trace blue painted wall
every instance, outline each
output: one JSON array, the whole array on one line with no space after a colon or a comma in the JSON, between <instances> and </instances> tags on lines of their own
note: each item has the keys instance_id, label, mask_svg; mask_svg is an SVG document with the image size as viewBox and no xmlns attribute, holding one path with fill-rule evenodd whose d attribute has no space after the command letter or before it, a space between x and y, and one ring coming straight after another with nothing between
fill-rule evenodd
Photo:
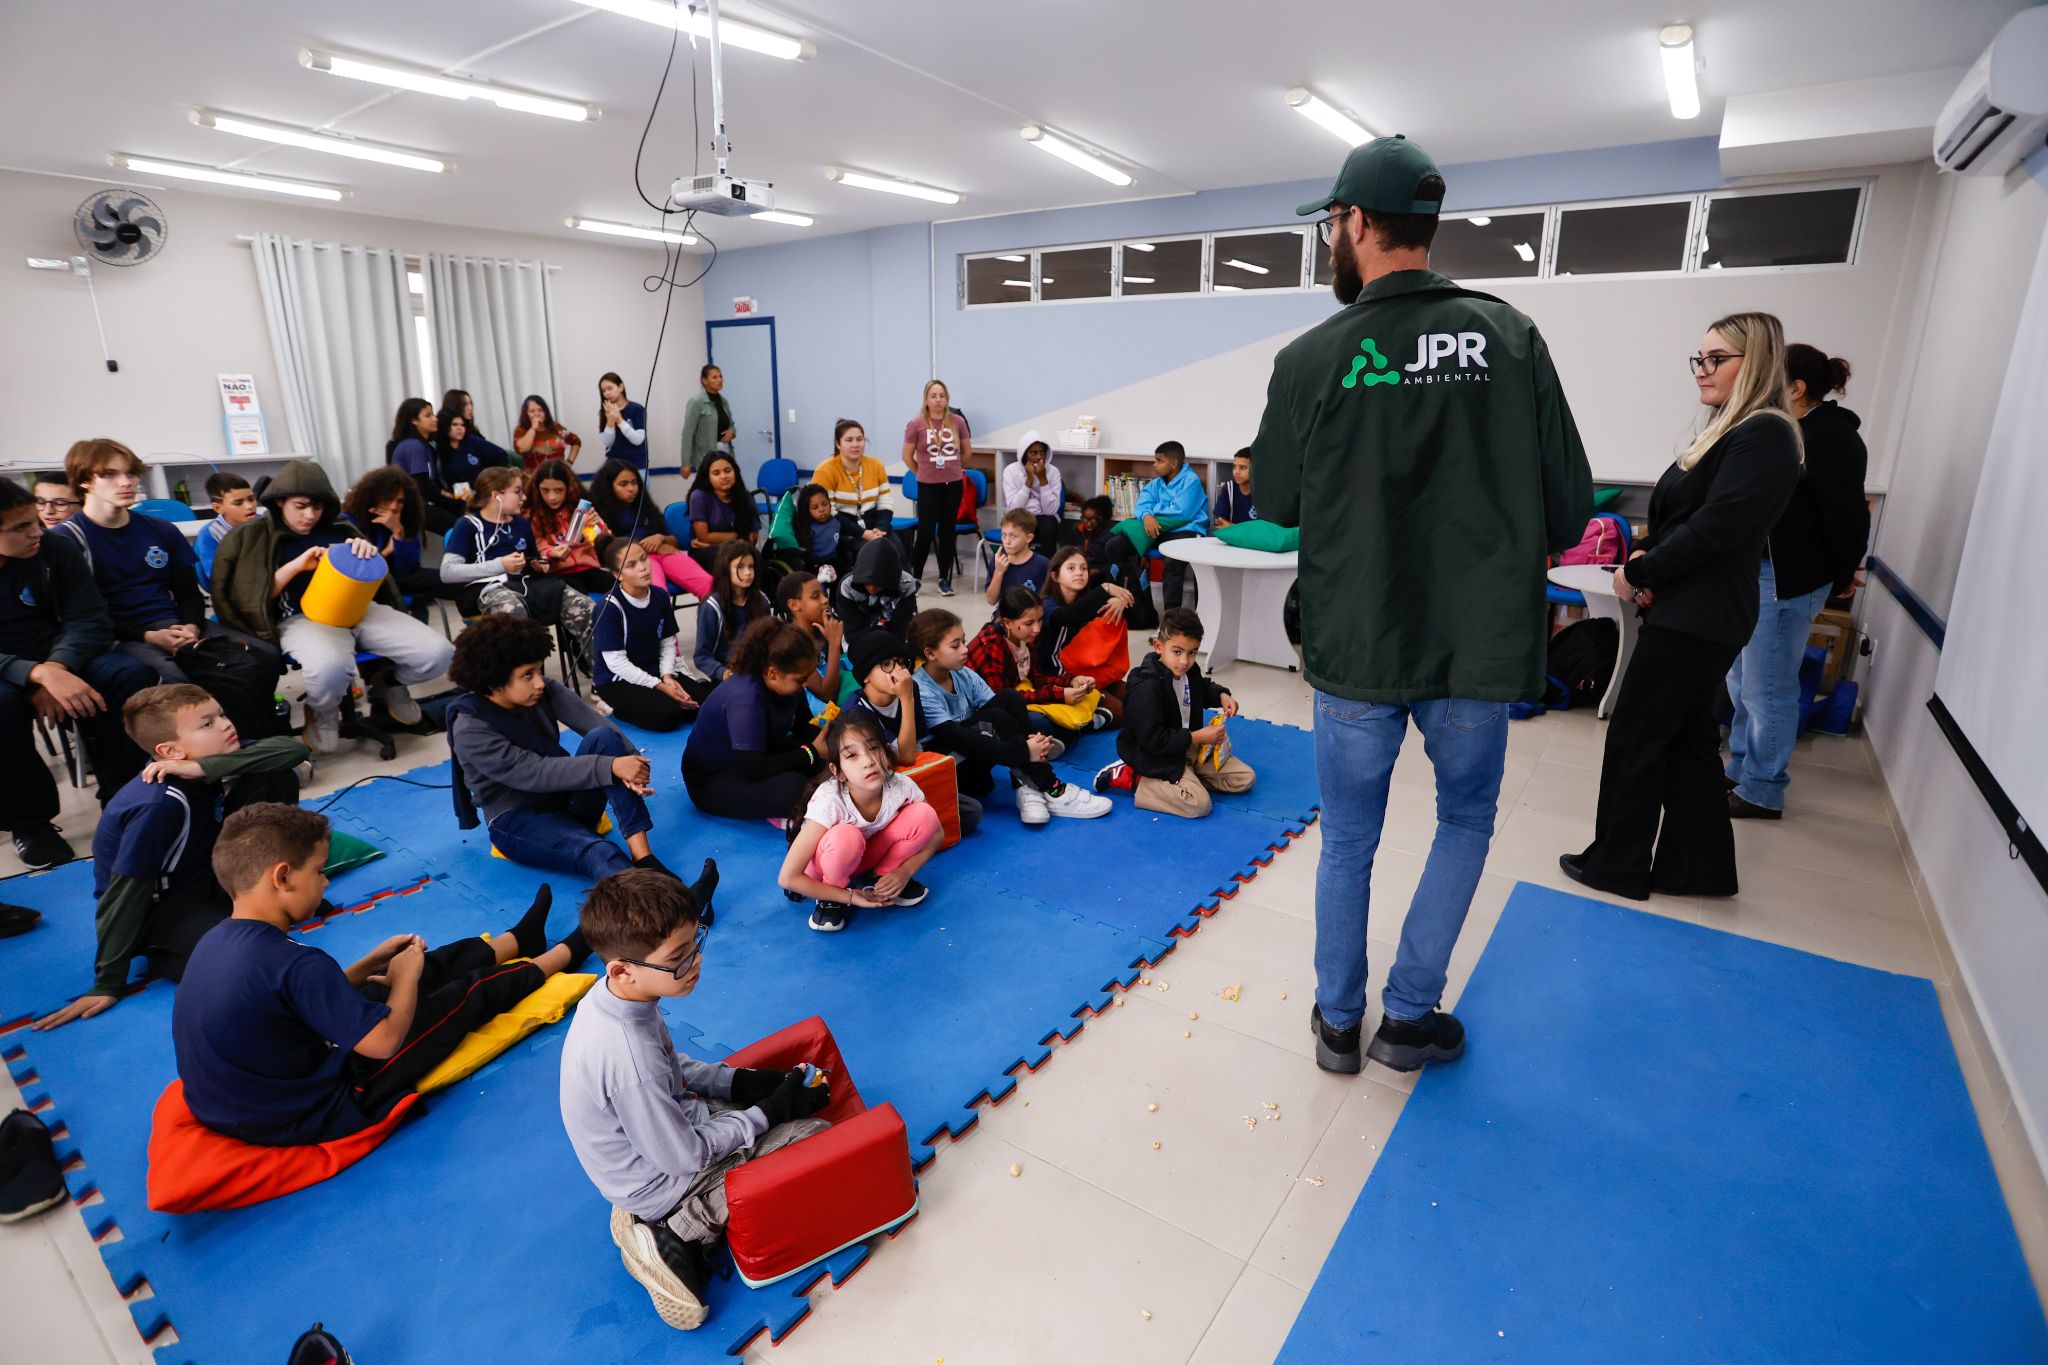
<instances>
[{"instance_id":1,"label":"blue painted wall","mask_svg":"<svg viewBox=\"0 0 2048 1365\"><path fill-rule=\"evenodd\" d=\"M988 431L1318 320L1335 305L1326 293L1190 297L966 310L957 301L958 256L982 251L1292 223L1294 206L1327 191L1327 182L1299 182L937 224L918 224L724 253L707 276L707 317L723 316L729 297L749 294L777 321L782 403L799 414L785 429L785 453L807 466L828 449L832 420L848 415L867 422L875 453L893 460L933 360L978 431ZM1446 166L1447 208L1453 211L1697 191L1723 185L1715 138L1706 138Z\"/></svg>"}]
</instances>

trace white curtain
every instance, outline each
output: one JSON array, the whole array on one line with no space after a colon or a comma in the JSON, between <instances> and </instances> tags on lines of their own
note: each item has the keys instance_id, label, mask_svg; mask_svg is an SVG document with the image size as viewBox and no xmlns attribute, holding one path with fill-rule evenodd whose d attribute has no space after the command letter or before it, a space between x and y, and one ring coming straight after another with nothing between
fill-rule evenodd
<instances>
[{"instance_id":1,"label":"white curtain","mask_svg":"<svg viewBox=\"0 0 2048 1365\"><path fill-rule=\"evenodd\" d=\"M561 424L576 430L574 415L565 412L559 385L548 265L542 262L477 259L437 253L422 257L438 381L446 388L461 388L471 393L481 433L510 450L520 404L528 394L540 394Z\"/></svg>"},{"instance_id":2,"label":"white curtain","mask_svg":"<svg viewBox=\"0 0 2048 1365\"><path fill-rule=\"evenodd\" d=\"M385 462L385 448L397 408L415 387L419 356L403 254L389 250L310 241L260 233L252 247L284 398L290 450L321 462L342 492L362 473Z\"/></svg>"}]
</instances>

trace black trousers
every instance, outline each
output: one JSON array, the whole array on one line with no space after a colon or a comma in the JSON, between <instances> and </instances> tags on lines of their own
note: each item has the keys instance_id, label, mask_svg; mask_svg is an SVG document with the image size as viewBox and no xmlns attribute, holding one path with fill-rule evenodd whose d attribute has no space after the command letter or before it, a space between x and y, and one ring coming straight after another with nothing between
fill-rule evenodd
<instances>
[{"instance_id":1,"label":"black trousers","mask_svg":"<svg viewBox=\"0 0 2048 1365\"><path fill-rule=\"evenodd\" d=\"M1603 758L1594 840L1583 853L1585 870L1592 882L1619 894L1734 895L1738 889L1734 842L1719 751L1720 737L1713 707L1717 688L1740 652L1741 644L1726 644L1647 625L1640 632L1609 725Z\"/></svg>"},{"instance_id":2,"label":"black trousers","mask_svg":"<svg viewBox=\"0 0 2048 1365\"><path fill-rule=\"evenodd\" d=\"M78 675L101 694L106 710L72 722L76 742L82 743L93 769L101 807L148 761L122 728L122 707L138 691L157 683L150 668L114 650L88 661ZM58 789L37 740L31 688L0 680L0 828L15 830L56 818L60 805Z\"/></svg>"},{"instance_id":3,"label":"black trousers","mask_svg":"<svg viewBox=\"0 0 2048 1365\"><path fill-rule=\"evenodd\" d=\"M623 681L615 680L596 686L597 695L611 707L614 718L627 724L652 731L670 732L675 730L695 715L694 709L687 710L670 697L654 689Z\"/></svg>"},{"instance_id":4,"label":"black trousers","mask_svg":"<svg viewBox=\"0 0 2048 1365\"><path fill-rule=\"evenodd\" d=\"M468 1033L540 987L546 975L530 962L499 965L488 940L469 936L427 952L414 1017L403 1047L389 1059L378 1061L352 1053L343 1070L357 1108L373 1121L381 1118L458 1047ZM381 1003L389 996L385 987L371 982L361 988L364 995Z\"/></svg>"},{"instance_id":5,"label":"black trousers","mask_svg":"<svg viewBox=\"0 0 2048 1365\"><path fill-rule=\"evenodd\" d=\"M919 483L915 511L917 521L911 553L911 570L913 577L922 580L927 560L936 541L939 577L950 579L956 570L957 530L962 495L961 482L957 480L944 483Z\"/></svg>"},{"instance_id":6,"label":"black trousers","mask_svg":"<svg viewBox=\"0 0 2048 1365\"><path fill-rule=\"evenodd\" d=\"M992 768L1007 767L1013 777L1028 781L1043 791L1051 791L1060 781L1049 764L1030 760L1025 738L1030 732L1029 711L1020 693L1006 688L966 720L935 725L923 747L958 756L957 779L960 792L980 798L993 790Z\"/></svg>"},{"instance_id":7,"label":"black trousers","mask_svg":"<svg viewBox=\"0 0 2048 1365\"><path fill-rule=\"evenodd\" d=\"M802 815L797 807L810 783L810 775L800 771L783 771L761 781L749 781L736 767L714 770L684 764L684 784L693 804L703 813L737 819L789 819Z\"/></svg>"}]
</instances>

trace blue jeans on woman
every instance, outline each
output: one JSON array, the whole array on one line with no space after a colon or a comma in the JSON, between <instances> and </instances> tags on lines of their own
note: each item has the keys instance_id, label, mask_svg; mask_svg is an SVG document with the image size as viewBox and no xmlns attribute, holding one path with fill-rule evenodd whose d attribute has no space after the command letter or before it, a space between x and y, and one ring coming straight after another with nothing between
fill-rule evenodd
<instances>
[{"instance_id":1,"label":"blue jeans on woman","mask_svg":"<svg viewBox=\"0 0 2048 1365\"><path fill-rule=\"evenodd\" d=\"M625 848L594 830L608 801L621 839L652 830L652 821L643 799L615 779L604 787L545 795L543 805L505 811L489 824L491 843L514 862L582 876L593 882L634 865ZM621 733L608 725L598 727L582 738L577 756L599 754L617 758L635 752Z\"/></svg>"},{"instance_id":2,"label":"blue jeans on woman","mask_svg":"<svg viewBox=\"0 0 2048 1365\"><path fill-rule=\"evenodd\" d=\"M1766 557L1760 567L1760 612L1756 630L1727 675L1726 684L1734 708L1728 741L1729 758L1724 771L1743 800L1767 810L1784 809L1789 760L1797 738L1800 715L1799 674L1813 621L1824 607L1830 589L1825 586L1783 601L1777 597L1773 562Z\"/></svg>"},{"instance_id":3,"label":"blue jeans on woman","mask_svg":"<svg viewBox=\"0 0 2048 1365\"><path fill-rule=\"evenodd\" d=\"M1506 704L1456 699L1409 703L1365 703L1317 691L1315 695L1315 750L1321 797L1321 849L1316 888L1316 1001L1324 1021L1337 1030L1360 1024L1365 1008L1370 878L1384 823L1392 773L1411 717L1421 734L1437 780L1437 830L1424 871L1410 906L1382 1000L1385 1016L1400 1021L1423 1018L1440 1004L1450 958L1483 871L1493 827L1504 764L1508 724Z\"/></svg>"}]
</instances>

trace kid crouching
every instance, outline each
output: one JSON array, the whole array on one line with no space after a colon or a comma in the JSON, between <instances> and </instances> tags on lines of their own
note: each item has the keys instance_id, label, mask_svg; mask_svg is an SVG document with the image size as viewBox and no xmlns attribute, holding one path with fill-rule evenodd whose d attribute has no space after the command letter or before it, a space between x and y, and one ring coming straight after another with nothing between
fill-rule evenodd
<instances>
[{"instance_id":1,"label":"kid crouching","mask_svg":"<svg viewBox=\"0 0 2048 1365\"><path fill-rule=\"evenodd\" d=\"M1162 614L1152 653L1127 679L1124 725L1118 736L1119 761L1097 772L1095 790L1134 790L1136 805L1145 810L1191 818L1206 816L1212 808L1210 790L1236 794L1250 789L1256 777L1253 768L1231 755L1214 764L1204 747L1225 742L1224 719L1200 726L1207 708L1219 708L1226 720L1240 711L1229 691L1204 676L1195 661L1204 632L1198 616L1191 610L1173 607Z\"/></svg>"}]
</instances>

